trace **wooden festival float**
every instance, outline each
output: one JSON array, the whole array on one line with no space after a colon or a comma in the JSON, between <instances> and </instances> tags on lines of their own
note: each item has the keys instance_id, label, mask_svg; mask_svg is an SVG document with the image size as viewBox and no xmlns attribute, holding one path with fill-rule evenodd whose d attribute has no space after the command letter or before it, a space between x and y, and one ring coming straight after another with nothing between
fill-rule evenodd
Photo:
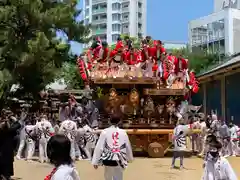
<instances>
[{"instance_id":1,"label":"wooden festival float","mask_svg":"<svg viewBox=\"0 0 240 180\"><path fill-rule=\"evenodd\" d=\"M151 52L147 51L145 47L138 50L136 48L132 54L133 48L124 48L123 42L119 40L114 50L108 50L109 54L106 61L99 61L99 59L104 59L103 55L106 49L100 44L94 48L90 48L88 52L85 56L80 56L78 60L78 66L82 77L89 86L93 89L100 88L103 95L99 100L102 101L102 108L99 109L100 115L100 130L109 126L109 115L117 113L121 115L122 119L121 126L130 134L129 138L133 147L133 151L143 151L148 153L150 157L163 157L166 153L171 145L173 129L177 121L176 112L177 108L186 97L192 89L187 87L185 79L190 77L187 69L181 69L177 75L173 73L170 81L170 69L173 68L171 57L165 53L161 52L163 65L164 77L160 78L156 72L151 72L153 67L147 70L146 66L148 66L151 62L143 59L143 54L149 57ZM179 64L188 61L182 58L172 56ZM100 48L99 56L93 54L96 48ZM131 61L135 61L135 63L129 63L127 57L129 52ZM193 87L196 88L197 83L195 78ZM159 45L147 48L159 48ZM142 60L137 62L136 57ZM98 57L97 61L94 56ZM154 58L152 53L152 61ZM137 52L139 56L136 56ZM125 57L123 59L123 53Z\"/></svg>"}]
</instances>

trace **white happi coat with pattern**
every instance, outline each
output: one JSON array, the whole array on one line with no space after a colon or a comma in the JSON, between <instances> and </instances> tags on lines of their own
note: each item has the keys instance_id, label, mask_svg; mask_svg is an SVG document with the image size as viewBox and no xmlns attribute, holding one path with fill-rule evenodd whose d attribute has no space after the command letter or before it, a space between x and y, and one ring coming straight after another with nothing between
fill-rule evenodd
<instances>
[{"instance_id":1,"label":"white happi coat with pattern","mask_svg":"<svg viewBox=\"0 0 240 180\"><path fill-rule=\"evenodd\" d=\"M125 168L127 167L127 163L133 160L133 157L131 145L127 134L126 131L115 126L110 126L112 127L107 128L102 131L96 146L92 160L92 164L95 165L101 165L101 164L103 160L116 161L118 162L120 167Z\"/></svg>"},{"instance_id":2,"label":"white happi coat with pattern","mask_svg":"<svg viewBox=\"0 0 240 180\"><path fill-rule=\"evenodd\" d=\"M203 175L202 180L238 180L238 179L230 164L226 158L222 157L220 157L216 160L215 160L210 157L206 162L204 169L204 171Z\"/></svg>"},{"instance_id":3,"label":"white happi coat with pattern","mask_svg":"<svg viewBox=\"0 0 240 180\"><path fill-rule=\"evenodd\" d=\"M186 136L189 130L189 129L188 125L177 125L174 129L173 133L174 137L173 135L174 139L174 151L185 151L186 149Z\"/></svg>"},{"instance_id":4,"label":"white happi coat with pattern","mask_svg":"<svg viewBox=\"0 0 240 180\"><path fill-rule=\"evenodd\" d=\"M75 140L77 132L77 125L74 121L70 120L66 120L62 122L60 127L59 132L60 134L64 134L67 138L68 137L71 142L71 156L74 161L76 157L75 156Z\"/></svg>"},{"instance_id":5,"label":"white happi coat with pattern","mask_svg":"<svg viewBox=\"0 0 240 180\"><path fill-rule=\"evenodd\" d=\"M67 120L63 121L59 129L59 133L63 134L68 137L71 142L75 140L77 128L77 124L74 121L70 120Z\"/></svg>"},{"instance_id":6,"label":"white happi coat with pattern","mask_svg":"<svg viewBox=\"0 0 240 180\"><path fill-rule=\"evenodd\" d=\"M38 137L39 141L39 158L41 163L42 163L47 160L47 145L48 141L53 134L54 134L54 130L51 123L47 120L46 119L42 119L41 121L36 123L35 130L36 133Z\"/></svg>"}]
</instances>

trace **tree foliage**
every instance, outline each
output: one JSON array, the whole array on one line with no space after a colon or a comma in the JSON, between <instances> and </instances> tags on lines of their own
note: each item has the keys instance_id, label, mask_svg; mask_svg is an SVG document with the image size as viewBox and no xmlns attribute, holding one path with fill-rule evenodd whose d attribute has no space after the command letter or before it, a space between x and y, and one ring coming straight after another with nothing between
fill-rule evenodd
<instances>
[{"instance_id":1,"label":"tree foliage","mask_svg":"<svg viewBox=\"0 0 240 180\"><path fill-rule=\"evenodd\" d=\"M63 79L65 84L67 85L67 88L72 89L82 89L84 85L83 79L82 81L77 65L76 67L76 63L70 62L65 62L62 67L58 75L58 79Z\"/></svg>"},{"instance_id":2,"label":"tree foliage","mask_svg":"<svg viewBox=\"0 0 240 180\"><path fill-rule=\"evenodd\" d=\"M177 56L180 55L184 56L183 57L188 59L189 63L189 68L190 70L194 70L196 73L197 74L207 70L215 65L216 65L223 61L226 57L226 56L215 53L214 54L205 52L204 51L194 52L189 51L187 48L182 48L184 49L176 49L172 51L173 54Z\"/></svg>"},{"instance_id":3,"label":"tree foliage","mask_svg":"<svg viewBox=\"0 0 240 180\"><path fill-rule=\"evenodd\" d=\"M8 83L2 83L2 78L0 82L1 89L3 89L11 84L19 84L20 90L23 93L29 93L36 96L40 90L44 89L46 85L53 81L59 68L61 68L63 63L69 59L70 41L76 41L80 43L85 43L88 39L84 39L89 35L89 28L83 25L83 21L77 23L76 18L80 15L81 11L76 9L77 0L6 0L1 0L0 5L0 78L4 77L1 73L6 75L6 72L9 72L7 76L10 76ZM64 39L59 37L57 34L61 34L62 37L67 37Z\"/></svg>"}]
</instances>

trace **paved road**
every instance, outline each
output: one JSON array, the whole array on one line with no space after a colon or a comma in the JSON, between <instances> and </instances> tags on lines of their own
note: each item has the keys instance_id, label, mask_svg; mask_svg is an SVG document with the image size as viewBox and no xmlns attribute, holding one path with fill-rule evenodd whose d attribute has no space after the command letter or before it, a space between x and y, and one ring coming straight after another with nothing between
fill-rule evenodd
<instances>
[{"instance_id":1,"label":"paved road","mask_svg":"<svg viewBox=\"0 0 240 180\"><path fill-rule=\"evenodd\" d=\"M124 172L124 180L182 180L186 180L190 179L195 180L200 180L202 172L202 160L198 158L191 158L185 159L184 163L186 168L181 171L176 169L172 170L170 168L171 158L156 159L140 158L136 158L133 163L129 165L128 169ZM50 172L52 168L51 165L45 164L41 164L37 162L28 162L21 160L22 161L15 160L15 180L43 180L46 175ZM91 165L89 161L78 161L77 164L77 168L80 174L81 180L103 180L103 169L99 168L98 170L94 170ZM240 168L239 164L240 162L240 158L235 157L233 158L229 158L230 162L234 168L240 180Z\"/></svg>"}]
</instances>

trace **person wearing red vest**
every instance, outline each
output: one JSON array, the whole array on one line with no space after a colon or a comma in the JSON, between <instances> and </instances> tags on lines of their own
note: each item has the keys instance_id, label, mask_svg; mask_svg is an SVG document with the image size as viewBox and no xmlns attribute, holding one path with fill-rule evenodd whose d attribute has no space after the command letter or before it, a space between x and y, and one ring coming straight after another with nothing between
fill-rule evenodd
<instances>
[{"instance_id":1,"label":"person wearing red vest","mask_svg":"<svg viewBox=\"0 0 240 180\"><path fill-rule=\"evenodd\" d=\"M175 67L174 62L176 61L176 57L174 56L170 53L171 54L167 55L166 61L165 61L163 66L164 68L163 67L164 71L164 79L165 79L167 83L167 87L171 88L169 87L171 87L173 82L174 82L176 76L174 72Z\"/></svg>"},{"instance_id":2,"label":"person wearing red vest","mask_svg":"<svg viewBox=\"0 0 240 180\"><path fill-rule=\"evenodd\" d=\"M120 73L120 69L123 70L120 67L122 63L123 63L125 58L124 55L125 57L124 49L124 45L121 39L122 38L118 38L117 44L116 45L114 49L110 52L109 59L110 68L108 72L107 71L108 76L113 76L113 78L119 77Z\"/></svg>"},{"instance_id":3,"label":"person wearing red vest","mask_svg":"<svg viewBox=\"0 0 240 180\"><path fill-rule=\"evenodd\" d=\"M96 71L98 72L96 72L98 75L99 76L102 78L106 78L106 72L108 71L108 67L107 60L109 56L109 51L107 42L102 42L100 52L99 50L99 55L97 59L96 60L97 62L96 67L97 65Z\"/></svg>"},{"instance_id":4,"label":"person wearing red vest","mask_svg":"<svg viewBox=\"0 0 240 180\"><path fill-rule=\"evenodd\" d=\"M137 68L136 66L139 62L139 57L138 53L134 50L135 49L131 47L128 52L127 51L125 57L124 61L129 67L129 69L128 74L130 78L135 77L137 73Z\"/></svg>"},{"instance_id":5,"label":"person wearing red vest","mask_svg":"<svg viewBox=\"0 0 240 180\"><path fill-rule=\"evenodd\" d=\"M138 53L132 48L126 53L125 60L124 58L125 63L127 63L129 65L136 65L138 62Z\"/></svg>"},{"instance_id":6,"label":"person wearing red vest","mask_svg":"<svg viewBox=\"0 0 240 180\"><path fill-rule=\"evenodd\" d=\"M146 40L144 40L146 39L142 40L141 45L141 56L142 62L146 62L147 59L148 61L149 55L149 45L148 45Z\"/></svg>"},{"instance_id":7,"label":"person wearing red vest","mask_svg":"<svg viewBox=\"0 0 240 180\"><path fill-rule=\"evenodd\" d=\"M150 51L151 51L151 57L153 58L154 62L153 70L156 77L157 75L157 70L159 73L160 78L164 77L163 76L163 71L162 58L165 53L166 55L166 51L162 44L163 43L159 40L156 41L154 41L154 47L152 47Z\"/></svg>"},{"instance_id":8,"label":"person wearing red vest","mask_svg":"<svg viewBox=\"0 0 240 180\"><path fill-rule=\"evenodd\" d=\"M189 76L189 82L188 83L189 89L191 89L193 93L197 93L199 91L199 87L198 84L199 84L196 78L195 77L195 73L192 69L192 71L190 71Z\"/></svg>"}]
</instances>

